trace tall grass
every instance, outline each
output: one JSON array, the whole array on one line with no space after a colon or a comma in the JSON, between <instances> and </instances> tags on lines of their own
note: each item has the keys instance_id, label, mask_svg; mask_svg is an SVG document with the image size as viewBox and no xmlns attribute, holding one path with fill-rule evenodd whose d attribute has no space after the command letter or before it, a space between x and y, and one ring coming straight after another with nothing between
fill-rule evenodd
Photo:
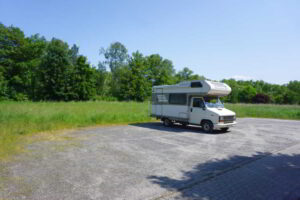
<instances>
[{"instance_id":1,"label":"tall grass","mask_svg":"<svg viewBox=\"0 0 300 200\"><path fill-rule=\"evenodd\" d=\"M300 120L300 106L296 105L284 105L264 104L225 104L225 107L236 112L238 118L239 117L247 117L266 118L287 119L289 119Z\"/></svg>"},{"instance_id":2,"label":"tall grass","mask_svg":"<svg viewBox=\"0 0 300 200\"><path fill-rule=\"evenodd\" d=\"M120 124L151 121L151 119L148 114L149 106L148 102L143 103L129 102L43 102L39 103L27 102L0 102L0 158L6 156L19 150L21 141L24 135L46 131L64 129L106 124Z\"/></svg>"},{"instance_id":3,"label":"tall grass","mask_svg":"<svg viewBox=\"0 0 300 200\"><path fill-rule=\"evenodd\" d=\"M141 103L133 102L111 102L99 101L97 102L42 102L38 103L28 102L0 102L0 159L16 152L21 149L25 135L41 132L89 126L93 125L120 124L124 124L149 121L154 120L149 117L149 108L150 106L148 102ZM278 105L264 105L242 104L225 104L226 107L236 112L238 117L261 117L268 118L291 119L300 119L300 106Z\"/></svg>"}]
</instances>

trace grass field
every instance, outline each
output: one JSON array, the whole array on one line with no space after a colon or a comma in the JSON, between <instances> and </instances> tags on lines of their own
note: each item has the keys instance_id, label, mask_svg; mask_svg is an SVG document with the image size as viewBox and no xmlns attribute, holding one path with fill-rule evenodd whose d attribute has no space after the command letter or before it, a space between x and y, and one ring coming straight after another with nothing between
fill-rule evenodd
<instances>
[{"instance_id":1,"label":"grass field","mask_svg":"<svg viewBox=\"0 0 300 200\"><path fill-rule=\"evenodd\" d=\"M262 104L225 104L225 107L236 112L238 118L239 117L247 117L264 118L268 118L287 119L300 120L300 106L294 105L282 105Z\"/></svg>"},{"instance_id":2,"label":"grass field","mask_svg":"<svg viewBox=\"0 0 300 200\"><path fill-rule=\"evenodd\" d=\"M0 159L21 150L22 144L24 140L29 135L33 133L43 132L55 130L76 128L95 125L122 124L151 121L151 119L148 115L149 103L123 102L57 102L43 102L39 103L27 102L0 102Z\"/></svg>"},{"instance_id":3,"label":"grass field","mask_svg":"<svg viewBox=\"0 0 300 200\"><path fill-rule=\"evenodd\" d=\"M61 102L57 103L53 102L43 102L39 103L27 102L0 102L0 160L12 154L21 150L24 142L24 139L32 134L41 132L82 127L96 125L119 124L124 124L149 121L154 120L149 117L149 103L123 102ZM240 104L226 104L226 107L236 112L238 117L260 117L286 119L300 119L300 106L278 105L262 105Z\"/></svg>"}]
</instances>

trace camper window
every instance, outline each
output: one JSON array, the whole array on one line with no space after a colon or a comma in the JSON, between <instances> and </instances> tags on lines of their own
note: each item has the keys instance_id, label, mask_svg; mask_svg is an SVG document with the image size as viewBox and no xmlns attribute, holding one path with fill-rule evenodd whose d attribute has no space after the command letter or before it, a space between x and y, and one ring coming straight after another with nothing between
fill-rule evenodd
<instances>
[{"instance_id":1,"label":"camper window","mask_svg":"<svg viewBox=\"0 0 300 200\"><path fill-rule=\"evenodd\" d=\"M169 97L169 104L185 105L186 105L186 99L187 101L186 94L170 94Z\"/></svg>"},{"instance_id":2,"label":"camper window","mask_svg":"<svg viewBox=\"0 0 300 200\"><path fill-rule=\"evenodd\" d=\"M157 97L157 102L160 103L167 103L168 102L167 95L165 94L158 94Z\"/></svg>"},{"instance_id":3,"label":"camper window","mask_svg":"<svg viewBox=\"0 0 300 200\"><path fill-rule=\"evenodd\" d=\"M191 82L191 87L193 88L202 87L202 86L201 82Z\"/></svg>"}]
</instances>

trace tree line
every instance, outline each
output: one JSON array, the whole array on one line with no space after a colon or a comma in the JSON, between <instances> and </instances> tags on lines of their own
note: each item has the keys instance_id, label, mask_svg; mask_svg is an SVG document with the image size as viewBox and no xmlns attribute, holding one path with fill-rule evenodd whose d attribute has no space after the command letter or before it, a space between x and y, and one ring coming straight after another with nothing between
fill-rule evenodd
<instances>
[{"instance_id":1,"label":"tree line","mask_svg":"<svg viewBox=\"0 0 300 200\"><path fill-rule=\"evenodd\" d=\"M138 51L129 54L125 46L119 42L112 43L109 47L100 49L100 54L103 58L98 64L98 66L93 66L88 62L87 57L79 54L79 47L76 45L70 46L65 42L59 39L54 38L48 41L43 37L37 34L26 37L22 30L17 27L11 26L6 26L0 23L0 100L12 100L21 101L25 100L38 101L73 101L96 100L121 100L144 101L150 99L152 86L158 85L173 84L183 81L190 80L202 80L207 78L193 73L193 71L186 67L180 71L176 72L171 60L166 59L158 54L154 54L147 56ZM300 104L300 81L292 81L285 85L270 84L263 81L237 81L232 79L222 81L231 86L232 92L229 96L222 99L227 102L260 103Z\"/></svg>"},{"instance_id":2,"label":"tree line","mask_svg":"<svg viewBox=\"0 0 300 200\"><path fill-rule=\"evenodd\" d=\"M284 104L300 104L300 81L291 81L287 84L282 85L274 84L267 83L261 80L259 81L237 81L233 79L223 80L221 81L226 83L230 86L232 90L231 94L224 98L224 102L237 103L263 103Z\"/></svg>"}]
</instances>

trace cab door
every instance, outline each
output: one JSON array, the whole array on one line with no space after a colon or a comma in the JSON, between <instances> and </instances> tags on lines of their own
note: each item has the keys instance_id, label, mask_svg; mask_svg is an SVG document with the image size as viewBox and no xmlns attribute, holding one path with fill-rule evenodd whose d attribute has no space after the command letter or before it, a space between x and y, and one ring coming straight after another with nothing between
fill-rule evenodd
<instances>
[{"instance_id":1,"label":"cab door","mask_svg":"<svg viewBox=\"0 0 300 200\"><path fill-rule=\"evenodd\" d=\"M193 97L191 101L191 104L189 109L190 113L189 122L191 124L196 124L200 125L201 120L205 118L206 112L205 106L203 98L199 97Z\"/></svg>"}]
</instances>

